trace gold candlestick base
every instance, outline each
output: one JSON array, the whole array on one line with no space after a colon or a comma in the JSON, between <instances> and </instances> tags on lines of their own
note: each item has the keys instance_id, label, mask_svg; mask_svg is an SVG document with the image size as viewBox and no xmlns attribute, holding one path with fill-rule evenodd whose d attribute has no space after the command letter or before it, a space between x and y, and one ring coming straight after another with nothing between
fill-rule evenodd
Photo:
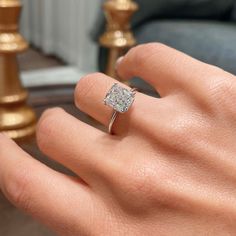
<instances>
[{"instance_id":1,"label":"gold candlestick base","mask_svg":"<svg viewBox=\"0 0 236 236\"><path fill-rule=\"evenodd\" d=\"M18 53L28 48L27 42L23 39L17 31L18 27L17 23L21 8L20 2L17 0L0 0L0 133L2 131L14 139L19 139L33 134L35 130L36 117L33 111L26 103L28 95L27 91L22 86L20 82L18 65L16 57Z\"/></svg>"},{"instance_id":2,"label":"gold candlestick base","mask_svg":"<svg viewBox=\"0 0 236 236\"><path fill-rule=\"evenodd\" d=\"M0 130L4 131L7 135L13 139L20 139L29 136L33 134L35 130L35 115L31 108L26 106L21 106L23 107L17 107L3 108L0 113L0 119L1 125Z\"/></svg>"},{"instance_id":3,"label":"gold candlestick base","mask_svg":"<svg viewBox=\"0 0 236 236\"><path fill-rule=\"evenodd\" d=\"M125 54L127 50L136 44L136 41L130 28L130 21L132 16L138 9L138 5L134 1L130 0L107 0L104 4L104 9L107 20L107 24L106 31L100 38L100 44L104 47L109 49L108 61L106 70L106 74L117 79L119 79L116 74L115 67L116 62L119 57Z\"/></svg>"}]
</instances>

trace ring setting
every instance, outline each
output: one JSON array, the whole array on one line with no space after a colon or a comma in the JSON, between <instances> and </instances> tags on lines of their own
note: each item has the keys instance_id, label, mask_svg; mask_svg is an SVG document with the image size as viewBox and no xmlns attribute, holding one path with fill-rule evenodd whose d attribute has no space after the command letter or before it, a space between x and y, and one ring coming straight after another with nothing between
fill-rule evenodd
<instances>
[{"instance_id":1,"label":"ring setting","mask_svg":"<svg viewBox=\"0 0 236 236\"><path fill-rule=\"evenodd\" d=\"M114 111L111 118L109 126L109 133L112 134L112 127L119 113L124 113L128 111L132 105L135 99L136 91L136 89L133 89L129 90L123 87L122 87L117 83L115 83L111 88L106 95L104 100L104 104L111 107Z\"/></svg>"}]
</instances>

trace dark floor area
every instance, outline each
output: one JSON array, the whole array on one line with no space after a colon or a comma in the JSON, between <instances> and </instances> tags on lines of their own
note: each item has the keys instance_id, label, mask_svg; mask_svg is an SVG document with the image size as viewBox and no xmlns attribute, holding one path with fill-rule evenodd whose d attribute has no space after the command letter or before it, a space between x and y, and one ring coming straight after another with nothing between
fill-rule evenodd
<instances>
[{"instance_id":1,"label":"dark floor area","mask_svg":"<svg viewBox=\"0 0 236 236\"><path fill-rule=\"evenodd\" d=\"M54 56L46 55L41 51L35 48L31 47L31 48L24 52L18 55L18 58L21 72L22 71L26 71L33 70L44 69L48 68L57 67L65 65L65 63L58 58Z\"/></svg>"}]
</instances>

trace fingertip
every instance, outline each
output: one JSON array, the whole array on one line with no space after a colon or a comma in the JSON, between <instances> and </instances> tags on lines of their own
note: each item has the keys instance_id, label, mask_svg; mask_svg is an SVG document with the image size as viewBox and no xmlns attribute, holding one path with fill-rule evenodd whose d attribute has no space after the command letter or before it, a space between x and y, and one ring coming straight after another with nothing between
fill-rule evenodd
<instances>
[{"instance_id":1,"label":"fingertip","mask_svg":"<svg viewBox=\"0 0 236 236\"><path fill-rule=\"evenodd\" d=\"M0 132L0 151L4 149L3 147L4 147L6 142L10 143L8 142L10 142L15 144L14 140L11 139L7 132Z\"/></svg>"},{"instance_id":2,"label":"fingertip","mask_svg":"<svg viewBox=\"0 0 236 236\"><path fill-rule=\"evenodd\" d=\"M1 131L0 133L0 139L4 139L5 137L5 136Z\"/></svg>"},{"instance_id":3,"label":"fingertip","mask_svg":"<svg viewBox=\"0 0 236 236\"><path fill-rule=\"evenodd\" d=\"M4 138L5 136L5 138L9 136L8 135L7 133L2 131L1 133L0 131L0 137Z\"/></svg>"},{"instance_id":4,"label":"fingertip","mask_svg":"<svg viewBox=\"0 0 236 236\"><path fill-rule=\"evenodd\" d=\"M118 58L116 62L115 67L116 71L117 71L119 66L123 60L124 58L124 56L122 56Z\"/></svg>"},{"instance_id":5,"label":"fingertip","mask_svg":"<svg viewBox=\"0 0 236 236\"><path fill-rule=\"evenodd\" d=\"M55 107L47 109L42 113L42 114L37 124L37 131L38 129L43 121L44 121L44 119L50 116L55 116L62 112L66 112L65 111L63 108L59 107Z\"/></svg>"}]
</instances>

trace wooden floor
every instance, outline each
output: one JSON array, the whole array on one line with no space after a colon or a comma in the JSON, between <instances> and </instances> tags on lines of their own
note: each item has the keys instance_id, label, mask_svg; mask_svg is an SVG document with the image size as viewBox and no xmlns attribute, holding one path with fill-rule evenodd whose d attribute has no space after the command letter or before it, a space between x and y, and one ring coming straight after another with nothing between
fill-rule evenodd
<instances>
[{"instance_id":1,"label":"wooden floor","mask_svg":"<svg viewBox=\"0 0 236 236\"><path fill-rule=\"evenodd\" d=\"M36 70L49 68L62 66L66 64L58 58L54 56L45 55L44 53L39 50L36 49L32 47L30 49L23 53L18 56L20 68L21 72L22 71Z\"/></svg>"}]
</instances>

